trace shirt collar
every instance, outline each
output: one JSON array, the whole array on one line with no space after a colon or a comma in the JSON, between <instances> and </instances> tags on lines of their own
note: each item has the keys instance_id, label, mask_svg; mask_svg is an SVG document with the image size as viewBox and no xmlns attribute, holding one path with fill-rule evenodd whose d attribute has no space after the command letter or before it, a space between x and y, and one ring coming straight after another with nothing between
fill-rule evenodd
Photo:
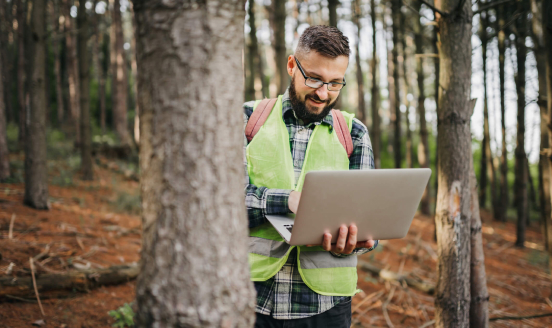
<instances>
[{"instance_id":1,"label":"shirt collar","mask_svg":"<svg viewBox=\"0 0 552 328\"><path fill-rule=\"evenodd\" d=\"M288 87L283 95L282 100L282 115L283 119L286 115L293 115L302 125L302 121L298 119L295 115L295 113L292 108L291 102L289 96L289 89ZM330 125L333 129L333 118L330 112L322 121L309 123L307 126L310 126L311 124L318 125L322 123L324 123Z\"/></svg>"}]
</instances>

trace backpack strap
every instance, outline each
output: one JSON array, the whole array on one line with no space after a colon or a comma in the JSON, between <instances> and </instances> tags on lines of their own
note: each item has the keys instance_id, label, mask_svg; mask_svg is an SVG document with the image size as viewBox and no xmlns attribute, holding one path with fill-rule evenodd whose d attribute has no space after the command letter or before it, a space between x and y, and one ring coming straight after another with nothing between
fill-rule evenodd
<instances>
[{"instance_id":1,"label":"backpack strap","mask_svg":"<svg viewBox=\"0 0 552 328\"><path fill-rule=\"evenodd\" d=\"M349 158L353 151L353 147L352 138L348 127L345 119L341 111L334 109L331 111L334 124L334 128L336 132L338 139L345 149Z\"/></svg>"},{"instance_id":2,"label":"backpack strap","mask_svg":"<svg viewBox=\"0 0 552 328\"><path fill-rule=\"evenodd\" d=\"M263 99L257 106L250 117L246 126L245 130L245 134L247 138L248 142L250 142L260 129L266 121L272 110L278 98L273 98L271 99Z\"/></svg>"}]
</instances>

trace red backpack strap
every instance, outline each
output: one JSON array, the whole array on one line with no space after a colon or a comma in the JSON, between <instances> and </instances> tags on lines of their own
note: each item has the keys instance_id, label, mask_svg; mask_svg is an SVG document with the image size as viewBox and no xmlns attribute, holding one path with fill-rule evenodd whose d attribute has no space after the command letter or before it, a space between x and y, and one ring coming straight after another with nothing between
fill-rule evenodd
<instances>
[{"instance_id":1,"label":"red backpack strap","mask_svg":"<svg viewBox=\"0 0 552 328\"><path fill-rule=\"evenodd\" d=\"M344 117L340 110L332 109L332 116L334 124L334 129L340 142L343 146L347 152L347 156L350 157L353 151L353 147L352 138L348 127Z\"/></svg>"},{"instance_id":2,"label":"red backpack strap","mask_svg":"<svg viewBox=\"0 0 552 328\"><path fill-rule=\"evenodd\" d=\"M262 126L266 121L272 110L278 98L273 98L271 99L265 99L260 102L253 112L249 119L245 129L245 134L249 143L257 133Z\"/></svg>"}]
</instances>

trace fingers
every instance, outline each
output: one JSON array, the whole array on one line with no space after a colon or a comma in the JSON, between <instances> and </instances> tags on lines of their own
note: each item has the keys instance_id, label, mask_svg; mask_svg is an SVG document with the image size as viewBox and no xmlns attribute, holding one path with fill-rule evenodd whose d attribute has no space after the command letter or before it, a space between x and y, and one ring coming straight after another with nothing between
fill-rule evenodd
<instances>
[{"instance_id":1,"label":"fingers","mask_svg":"<svg viewBox=\"0 0 552 328\"><path fill-rule=\"evenodd\" d=\"M332 248L331 243L332 235L329 233L325 233L323 236L322 246L325 251L330 251Z\"/></svg>"},{"instance_id":2,"label":"fingers","mask_svg":"<svg viewBox=\"0 0 552 328\"><path fill-rule=\"evenodd\" d=\"M358 242L356 246L356 248L370 248L374 246L375 245L375 241L373 240L368 240L366 241Z\"/></svg>"},{"instance_id":3,"label":"fingers","mask_svg":"<svg viewBox=\"0 0 552 328\"><path fill-rule=\"evenodd\" d=\"M357 225L352 224L349 228L348 232L348 236L344 251L342 252L345 254L351 254L353 250L357 247L357 234L358 230L356 226Z\"/></svg>"},{"instance_id":4,"label":"fingers","mask_svg":"<svg viewBox=\"0 0 552 328\"><path fill-rule=\"evenodd\" d=\"M341 225L338 236L336 244L332 250L337 253L343 253L344 250L346 245L347 240L348 230L346 226L345 225Z\"/></svg>"}]
</instances>

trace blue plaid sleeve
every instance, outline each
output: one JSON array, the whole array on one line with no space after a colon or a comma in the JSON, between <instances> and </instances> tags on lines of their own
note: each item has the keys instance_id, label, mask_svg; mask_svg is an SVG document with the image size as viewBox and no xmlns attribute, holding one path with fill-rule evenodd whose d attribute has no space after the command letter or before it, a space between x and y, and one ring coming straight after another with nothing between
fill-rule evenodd
<instances>
[{"instance_id":1,"label":"blue plaid sleeve","mask_svg":"<svg viewBox=\"0 0 552 328\"><path fill-rule=\"evenodd\" d=\"M248 143L244 133L244 157L243 157L245 172L245 201L249 222L249 228L253 228L267 222L265 216L268 214L285 214L290 213L288 205L288 198L292 190L280 189L271 189L264 187L260 187L250 184L248 173L247 165L246 148ZM244 104L244 129L253 111L253 102L248 102Z\"/></svg>"},{"instance_id":2,"label":"blue plaid sleeve","mask_svg":"<svg viewBox=\"0 0 552 328\"><path fill-rule=\"evenodd\" d=\"M352 170L359 170L374 169L375 167L372 147L367 128L362 122L355 118L354 117L351 135L353 142L353 152L351 155L349 169ZM341 254L330 252L333 255L337 257L345 257L353 255L359 255L364 254L376 248L379 242L377 240L372 248L357 248L350 254Z\"/></svg>"}]
</instances>

